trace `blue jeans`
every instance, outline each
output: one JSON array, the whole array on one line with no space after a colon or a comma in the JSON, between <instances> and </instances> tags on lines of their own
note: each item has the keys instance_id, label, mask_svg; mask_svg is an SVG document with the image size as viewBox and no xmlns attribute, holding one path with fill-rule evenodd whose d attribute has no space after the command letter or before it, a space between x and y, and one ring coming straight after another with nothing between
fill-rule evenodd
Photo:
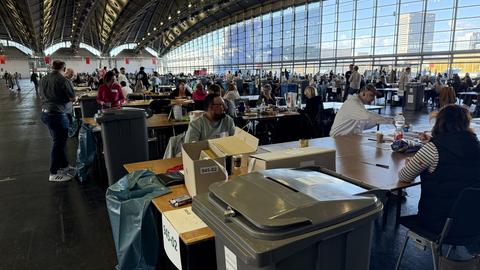
<instances>
[{"instance_id":1,"label":"blue jeans","mask_svg":"<svg viewBox=\"0 0 480 270\"><path fill-rule=\"evenodd\" d=\"M53 145L51 153L51 159L50 174L56 174L59 169L64 168L68 166L68 162L66 156L65 149L68 136L69 121L66 113L58 114L42 113L42 121L48 126L51 135L53 139Z\"/></svg>"}]
</instances>

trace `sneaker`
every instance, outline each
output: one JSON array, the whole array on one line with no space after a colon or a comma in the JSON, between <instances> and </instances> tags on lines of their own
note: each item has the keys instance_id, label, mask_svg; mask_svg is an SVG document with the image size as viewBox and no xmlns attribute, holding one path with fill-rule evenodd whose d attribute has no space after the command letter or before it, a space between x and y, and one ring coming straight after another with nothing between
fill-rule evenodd
<instances>
[{"instance_id":1,"label":"sneaker","mask_svg":"<svg viewBox=\"0 0 480 270\"><path fill-rule=\"evenodd\" d=\"M77 171L76 167L70 166L70 165L64 168L59 169L57 173L66 175L71 177L75 177L77 173Z\"/></svg>"},{"instance_id":2,"label":"sneaker","mask_svg":"<svg viewBox=\"0 0 480 270\"><path fill-rule=\"evenodd\" d=\"M72 180L72 177L64 174L58 173L56 174L50 174L49 179L50 182L64 182Z\"/></svg>"}]
</instances>

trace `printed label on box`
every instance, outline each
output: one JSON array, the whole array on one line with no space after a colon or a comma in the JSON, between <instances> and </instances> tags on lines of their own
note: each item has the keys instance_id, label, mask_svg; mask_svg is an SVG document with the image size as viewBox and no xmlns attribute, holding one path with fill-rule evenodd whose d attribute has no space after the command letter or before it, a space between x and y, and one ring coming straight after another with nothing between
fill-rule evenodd
<instances>
[{"instance_id":1,"label":"printed label on box","mask_svg":"<svg viewBox=\"0 0 480 270\"><path fill-rule=\"evenodd\" d=\"M300 166L298 167L302 167L315 166L315 161L313 160L309 160L311 161L306 161L300 162Z\"/></svg>"},{"instance_id":2,"label":"printed label on box","mask_svg":"<svg viewBox=\"0 0 480 270\"><path fill-rule=\"evenodd\" d=\"M218 172L218 166L211 166L207 167L204 167L200 168L200 174L207 174L214 173Z\"/></svg>"},{"instance_id":3,"label":"printed label on box","mask_svg":"<svg viewBox=\"0 0 480 270\"><path fill-rule=\"evenodd\" d=\"M414 96L412 95L408 95L407 99L407 103L413 103L414 101Z\"/></svg>"},{"instance_id":4,"label":"printed label on box","mask_svg":"<svg viewBox=\"0 0 480 270\"><path fill-rule=\"evenodd\" d=\"M226 270L237 270L237 258L235 254L225 246L224 248L225 252L225 256Z\"/></svg>"},{"instance_id":5,"label":"printed label on box","mask_svg":"<svg viewBox=\"0 0 480 270\"><path fill-rule=\"evenodd\" d=\"M162 215L162 228L163 240L164 248L165 252L172 263L180 270L182 270L180 250L180 242L179 235L165 216L166 215Z\"/></svg>"}]
</instances>

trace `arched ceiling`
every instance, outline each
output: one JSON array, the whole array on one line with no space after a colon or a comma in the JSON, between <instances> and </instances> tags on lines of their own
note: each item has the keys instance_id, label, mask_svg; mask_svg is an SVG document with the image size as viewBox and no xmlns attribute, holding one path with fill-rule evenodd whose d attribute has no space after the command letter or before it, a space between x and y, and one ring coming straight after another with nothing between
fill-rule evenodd
<instances>
[{"instance_id":1,"label":"arched ceiling","mask_svg":"<svg viewBox=\"0 0 480 270\"><path fill-rule=\"evenodd\" d=\"M168 0L0 0L0 39L7 39L15 41L40 53L46 48L56 43L64 41L71 41L73 51L78 50L80 42L85 43L94 47L106 55L112 48L125 43L139 43L137 50L149 47L163 54L173 47L187 41L206 29L210 29L212 24L222 24L234 20L239 20L247 16L254 16L253 12L245 13L249 11L267 8L271 9L273 5L280 5L285 6L305 2L304 0L275 0Z\"/></svg>"}]
</instances>

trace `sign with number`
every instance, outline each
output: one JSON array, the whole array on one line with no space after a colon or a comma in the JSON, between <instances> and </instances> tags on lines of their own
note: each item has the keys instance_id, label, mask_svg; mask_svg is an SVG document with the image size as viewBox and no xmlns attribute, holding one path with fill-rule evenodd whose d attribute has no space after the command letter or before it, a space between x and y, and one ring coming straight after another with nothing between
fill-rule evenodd
<instances>
[{"instance_id":1,"label":"sign with number","mask_svg":"<svg viewBox=\"0 0 480 270\"><path fill-rule=\"evenodd\" d=\"M207 174L214 173L218 172L218 166L211 166L207 167L201 167L200 170L200 174Z\"/></svg>"},{"instance_id":2,"label":"sign with number","mask_svg":"<svg viewBox=\"0 0 480 270\"><path fill-rule=\"evenodd\" d=\"M162 229L163 241L164 249L168 257L173 264L180 270L182 270L181 260L180 245L180 240L179 235L174 228L168 219L162 214Z\"/></svg>"}]
</instances>

